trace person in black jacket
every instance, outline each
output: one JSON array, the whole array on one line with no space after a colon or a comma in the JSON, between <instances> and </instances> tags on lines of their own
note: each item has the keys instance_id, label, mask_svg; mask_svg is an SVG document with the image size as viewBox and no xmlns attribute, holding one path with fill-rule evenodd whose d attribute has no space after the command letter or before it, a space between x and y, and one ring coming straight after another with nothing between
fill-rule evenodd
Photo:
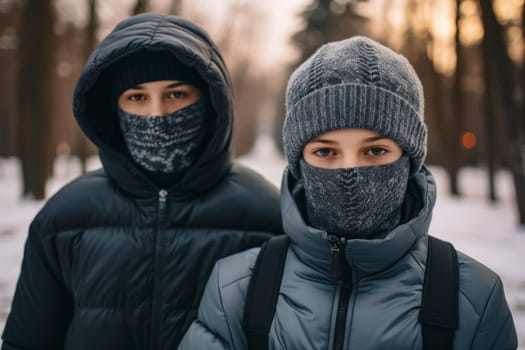
<instances>
[{"instance_id":1,"label":"person in black jacket","mask_svg":"<svg viewBox=\"0 0 525 350\"><path fill-rule=\"evenodd\" d=\"M103 168L77 178L50 198L31 224L26 244L22 267L11 310L3 334L2 350L29 349L175 349L193 319L209 273L218 258L259 245L271 235L282 232L278 190L256 173L232 162L231 145L233 116L230 78L220 53L203 29L183 18L153 14L145 14L125 19L103 40L88 60L75 87L73 105L75 117L83 131L98 148Z\"/></svg>"}]
</instances>

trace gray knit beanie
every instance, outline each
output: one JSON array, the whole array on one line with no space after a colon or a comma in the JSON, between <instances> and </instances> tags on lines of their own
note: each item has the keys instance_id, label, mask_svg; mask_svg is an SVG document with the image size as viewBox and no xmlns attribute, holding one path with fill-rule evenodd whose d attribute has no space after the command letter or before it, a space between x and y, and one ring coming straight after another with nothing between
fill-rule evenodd
<instances>
[{"instance_id":1,"label":"gray knit beanie","mask_svg":"<svg viewBox=\"0 0 525 350\"><path fill-rule=\"evenodd\" d=\"M424 110L424 97L421 83L407 59L388 48L368 38L358 36L349 39L324 45L300 66L294 72L288 82L286 100L286 115L283 131L283 144L291 173L296 177L300 177L299 161L305 144L314 137L329 131L342 128L359 128L370 129L395 141L411 159L411 174L415 173L422 167L426 154L426 127L423 120Z\"/></svg>"}]
</instances>

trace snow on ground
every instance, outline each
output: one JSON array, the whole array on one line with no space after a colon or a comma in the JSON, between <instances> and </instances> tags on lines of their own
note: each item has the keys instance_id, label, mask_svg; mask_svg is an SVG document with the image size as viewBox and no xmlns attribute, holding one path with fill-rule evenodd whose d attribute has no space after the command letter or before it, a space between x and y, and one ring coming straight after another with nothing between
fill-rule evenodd
<instances>
[{"instance_id":1,"label":"snow on ground","mask_svg":"<svg viewBox=\"0 0 525 350\"><path fill-rule=\"evenodd\" d=\"M525 265L525 229L517 226L517 213L514 202L515 198L511 175L503 171L497 173L496 186L500 200L495 204L491 204L486 197L488 185L483 169L467 168L461 171L459 182L465 196L458 198L453 198L447 194L447 180L445 172L440 167L430 167L438 185L438 197L430 230L431 234L452 242L456 248L480 261L498 273L503 281L508 302L512 310L519 338L520 349L525 350L525 276L522 265ZM20 269L20 263L23 253L23 247L29 223L45 202L20 199L19 164L15 158L0 158L0 250L0 330L3 328ZM238 160L244 164L260 172L276 186L280 186L280 179L286 162L278 154L269 137L260 137L252 153ZM60 188L63 184L77 176L81 170L76 160L58 159L56 165L56 176L48 182L47 188L50 195ZM91 159L88 168L93 169L99 166L98 159Z\"/></svg>"}]
</instances>

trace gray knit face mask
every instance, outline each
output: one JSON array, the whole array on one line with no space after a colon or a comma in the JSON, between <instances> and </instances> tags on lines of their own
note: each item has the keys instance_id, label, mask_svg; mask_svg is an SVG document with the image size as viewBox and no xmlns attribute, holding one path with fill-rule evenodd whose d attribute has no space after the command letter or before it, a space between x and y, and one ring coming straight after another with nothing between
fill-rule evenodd
<instances>
[{"instance_id":1,"label":"gray knit face mask","mask_svg":"<svg viewBox=\"0 0 525 350\"><path fill-rule=\"evenodd\" d=\"M120 125L127 147L134 161L149 171L156 171L167 173L185 169L193 163L197 156L196 152L202 141L205 131L204 125L205 121L206 107L204 101L200 100L191 105L169 114L161 116L143 116L127 113L119 108L118 113Z\"/></svg>"},{"instance_id":2,"label":"gray knit face mask","mask_svg":"<svg viewBox=\"0 0 525 350\"><path fill-rule=\"evenodd\" d=\"M308 164L301 159L300 164L305 192L307 217L312 226L338 236L349 238L372 238L383 234L398 226L401 218L401 207L407 187L410 167L408 156L403 156L400 160L385 165L332 169L319 168Z\"/></svg>"}]
</instances>

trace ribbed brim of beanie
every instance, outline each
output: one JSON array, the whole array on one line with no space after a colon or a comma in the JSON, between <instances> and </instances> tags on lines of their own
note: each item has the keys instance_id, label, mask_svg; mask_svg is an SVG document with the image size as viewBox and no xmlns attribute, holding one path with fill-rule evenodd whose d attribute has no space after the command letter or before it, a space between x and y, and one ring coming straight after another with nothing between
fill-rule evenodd
<instances>
[{"instance_id":1,"label":"ribbed brim of beanie","mask_svg":"<svg viewBox=\"0 0 525 350\"><path fill-rule=\"evenodd\" d=\"M205 84L196 71L180 62L174 55L166 51L148 51L144 50L126 57L121 60L116 62L111 68L111 94L113 99L117 99L124 91L137 86L143 83L164 80L175 80L184 82L202 89Z\"/></svg>"},{"instance_id":2,"label":"ribbed brim of beanie","mask_svg":"<svg viewBox=\"0 0 525 350\"><path fill-rule=\"evenodd\" d=\"M423 119L423 105L424 101L421 83L413 69L405 58L368 38L355 37L346 40L325 45L299 67L295 71L289 81L287 89L286 116L283 128L283 144L290 170L295 177L300 178L299 164L305 144L310 140L323 133L342 128L362 128L372 130L391 139L398 144L411 159L411 174L415 173L422 167L426 154L426 145L427 131Z\"/></svg>"},{"instance_id":3,"label":"ribbed brim of beanie","mask_svg":"<svg viewBox=\"0 0 525 350\"><path fill-rule=\"evenodd\" d=\"M407 102L388 91L377 87L357 84L341 84L320 89L302 99L288 112L283 134L287 135L284 140L286 152L292 173L297 176L298 170L297 166L305 144L310 140L323 133L342 128L360 128L372 130L395 141L407 154L411 159L411 167L415 172L420 169L425 155L425 148L420 146L426 142L426 130L417 112Z\"/></svg>"}]
</instances>

